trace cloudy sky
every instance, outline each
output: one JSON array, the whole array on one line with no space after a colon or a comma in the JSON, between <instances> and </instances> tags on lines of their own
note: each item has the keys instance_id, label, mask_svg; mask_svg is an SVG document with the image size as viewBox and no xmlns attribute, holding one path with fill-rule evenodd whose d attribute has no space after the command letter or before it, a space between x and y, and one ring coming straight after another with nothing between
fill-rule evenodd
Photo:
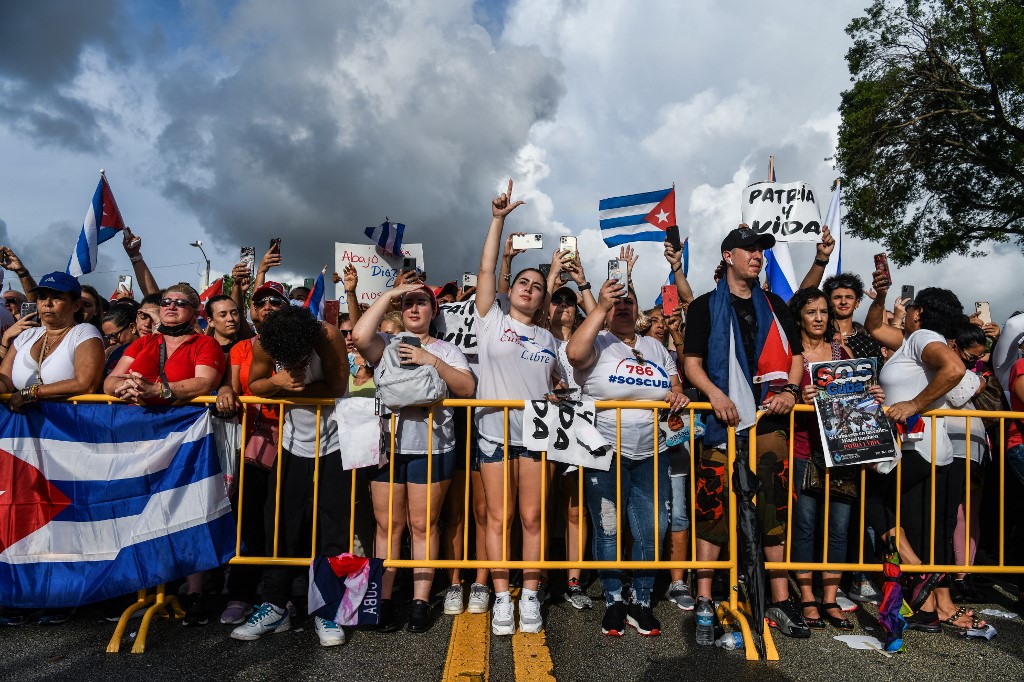
<instances>
[{"instance_id":1,"label":"cloudy sky","mask_svg":"<svg viewBox=\"0 0 1024 682\"><path fill-rule=\"evenodd\" d=\"M241 246L283 237L286 272L274 275L295 284L320 270L336 242L363 242L362 228L389 217L407 223L406 241L424 243L427 270L436 282L476 269L492 197L511 176L526 204L510 217L508 229L543 232L552 245L560 234L576 234L591 280L600 280L610 256L596 230L599 198L677 185L681 229L691 237L691 280L697 293L709 289L721 239L739 220L739 192L749 183L765 179L768 155L774 153L779 181L806 180L825 194L836 175L832 167L840 92L849 86L844 28L868 0L838 0L833 3L651 0L641 6L628 0L450 0L377 2L309 0L298 5L271 0L148 2L141 0L9 0L0 7L0 240L15 249L35 273L64 269L102 167L128 224L144 239L143 250L159 282L202 281L202 255L188 243L201 238L213 263L214 277L231 269ZM969 309L976 300L990 300L997 319L1021 307L1020 251L1003 245L985 259L956 258L895 271L895 283L954 288ZM83 279L106 293L131 269L118 241L102 246L98 269ZM641 245L640 296L652 301L668 270L657 245ZM877 245L846 239L842 258L845 267L868 276ZM810 263L813 246L792 247L798 273ZM542 259L521 256L523 267Z\"/></svg>"}]
</instances>

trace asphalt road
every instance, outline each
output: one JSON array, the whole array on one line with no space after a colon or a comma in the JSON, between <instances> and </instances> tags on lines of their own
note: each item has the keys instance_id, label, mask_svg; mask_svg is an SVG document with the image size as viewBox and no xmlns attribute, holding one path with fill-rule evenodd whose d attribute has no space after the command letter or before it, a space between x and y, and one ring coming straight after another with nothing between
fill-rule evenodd
<instances>
[{"instance_id":1,"label":"asphalt road","mask_svg":"<svg viewBox=\"0 0 1024 682\"><path fill-rule=\"evenodd\" d=\"M440 614L428 634L351 632L346 646L321 649L308 621L299 622L291 632L268 636L257 642L237 642L226 637L231 627L213 623L203 628L183 628L177 620L153 623L144 655L131 655L131 638L124 637L121 654L104 653L113 629L96 608L84 608L66 625L55 627L30 625L0 629L0 679L19 680L277 680L286 679L440 680L446 659L452 619ZM558 680L758 680L933 680L1024 679L1024 622L990 618L999 633L992 641L968 640L949 629L939 634L907 633L906 652L887 658L877 652L851 649L831 637L840 633L831 629L814 633L810 641L775 637L781 660L773 663L747 662L742 652L695 646L693 617L662 601L654 609L664 628L662 637L644 639L631 632L618 640L600 635L601 607L579 613L562 602L553 602L547 609L547 639ZM499 682L515 679L511 638L490 638L490 679ZM881 634L871 608L857 612L858 634ZM1006 609L1014 602L1007 591L990 589L991 607ZM593 584L590 593L600 603L598 586ZM140 621L132 620L128 631L136 630Z\"/></svg>"}]
</instances>

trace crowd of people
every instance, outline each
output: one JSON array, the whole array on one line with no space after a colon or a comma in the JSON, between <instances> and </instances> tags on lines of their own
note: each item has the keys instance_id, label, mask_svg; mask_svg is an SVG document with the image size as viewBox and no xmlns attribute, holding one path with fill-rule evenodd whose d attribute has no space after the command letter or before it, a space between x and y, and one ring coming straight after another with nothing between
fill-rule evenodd
<instances>
[{"instance_id":1,"label":"crowd of people","mask_svg":"<svg viewBox=\"0 0 1024 682\"><path fill-rule=\"evenodd\" d=\"M1024 437L1018 423L953 417L937 420L934 448L930 421L916 416L934 408L1024 409L1024 361L1018 358L1024 315L1010 319L1006 329L965 313L954 292L931 286L887 309L890 283L885 272L874 271L869 291L859 276L846 272L822 280L835 244L827 228L801 288L787 301L759 285L765 255L776 239L742 225L726 234L712 289L696 297L682 270L681 250L666 240L663 254L681 304L674 310L643 306L631 284L637 256L626 246L617 255L628 264L627 280L589 281L578 252L555 250L548 270L512 267L518 254L504 225L518 205L509 189L493 200L475 287L427 286L414 271L398 274L393 288L368 306L359 304L356 268L334 274L350 305L338 320L320 321L302 304L309 292L268 279L282 258L273 246L253 270L243 261L233 268L231 293L205 300L185 282L160 289L141 254L141 239L126 229L123 243L141 289L141 302L127 291L111 302L62 271L35 278L10 247L0 247L0 264L18 277L24 293L9 288L0 315L0 378L11 410L30 410L39 401L101 391L130 403L160 407L214 394L217 417L233 418L243 409L238 397L337 399L372 397L404 371L437 388L443 397L489 400L657 401L670 421L692 401L711 403L692 454L686 443L670 445L652 409L600 410L593 423L617 452L610 470L588 470L553 462L525 446L523 409L476 407L468 424L466 409L405 404L382 422L392 461L352 477L342 464L348 440L329 410L298 406L247 405L242 542L252 556L332 556L348 551L352 495L369 500L356 508L374 529L362 537L364 551L382 558L538 561L551 555L551 527L562 527L566 560L614 561L621 547L632 561L688 561L694 532L697 561L713 562L730 550L728 431L742 422L737 387L745 383L762 415L755 427L736 430L736 452L742 457L756 441L757 514L765 560L804 562L873 562L896 534L907 577L908 628L925 632L983 624L966 603L983 598L969 574L914 574L912 564L973 564L979 547L990 546L999 487L1024 483ZM823 447L815 415L800 411L790 425L794 405L814 403L809 363L875 357L881 369L871 393L903 434L898 460L863 466L834 470L828 515L820 491L807 483L822 465ZM443 613L487 613L495 636L543 630L545 602L553 592L576 610L594 607L584 572L569 569L561 586L548 585L555 572L496 568L446 572ZM879 603L880 592L872 574L854 574L770 571L765 617L786 636L803 638L828 627L849 632L854 601ZM277 565L231 565L220 623L235 625L229 636L246 641L291 629L294 583L303 570ZM660 635L662 627L652 608L658 571L646 569L596 571L604 603L603 634ZM431 628L434 570L413 569L410 590L398 589L407 578L391 567L383 577L379 630L417 632ZM710 569L672 569L663 598L683 611L713 612L722 577ZM441 304L475 296L477 353L470 356L435 332ZM204 625L210 619L202 573L181 577L185 625ZM64 623L70 612L4 609L0 623ZM336 623L316 616L314 628L324 647L344 643L347 633ZM1005 450L1013 480L1001 481L991 462ZM863 326L852 318L866 295L872 298ZM697 623L698 644L713 642ZM510 588L520 580L518 610ZM627 376L665 377L649 381L623 380ZM867 524L857 520L862 497Z\"/></svg>"}]
</instances>

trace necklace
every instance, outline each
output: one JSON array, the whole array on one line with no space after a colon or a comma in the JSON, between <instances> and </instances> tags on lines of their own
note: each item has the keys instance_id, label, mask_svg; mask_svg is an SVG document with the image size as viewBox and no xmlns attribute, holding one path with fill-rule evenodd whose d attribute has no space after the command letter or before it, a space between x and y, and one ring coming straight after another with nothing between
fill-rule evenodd
<instances>
[{"instance_id":1,"label":"necklace","mask_svg":"<svg viewBox=\"0 0 1024 682\"><path fill-rule=\"evenodd\" d=\"M50 337L46 330L44 330L42 345L37 363L37 377L40 384L43 383L41 374L42 372L42 365L50 349ZM57 338L53 345L54 347L58 346L68 332L75 325L71 325L63 329L57 334Z\"/></svg>"},{"instance_id":2,"label":"necklace","mask_svg":"<svg viewBox=\"0 0 1024 682\"><path fill-rule=\"evenodd\" d=\"M621 339L624 344L631 348L635 348L638 339L637 335L634 334L631 340Z\"/></svg>"}]
</instances>

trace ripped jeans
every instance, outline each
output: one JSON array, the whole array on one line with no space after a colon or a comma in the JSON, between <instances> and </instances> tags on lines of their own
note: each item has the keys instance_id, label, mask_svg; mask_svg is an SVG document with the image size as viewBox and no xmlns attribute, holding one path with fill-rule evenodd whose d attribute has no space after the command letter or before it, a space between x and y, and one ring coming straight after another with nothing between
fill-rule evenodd
<instances>
[{"instance_id":1,"label":"ripped jeans","mask_svg":"<svg viewBox=\"0 0 1024 682\"><path fill-rule=\"evenodd\" d=\"M632 536L631 560L652 562L655 558L654 478L655 474L654 457L637 460L622 456L621 461L621 487L622 517L628 521ZM585 469L585 493L588 510L594 525L593 554L596 561L614 561L616 557L617 516L616 479L616 464L614 460L609 471ZM660 537L659 549L663 549L665 535L669 528L669 512L671 489L668 473L669 459L666 453L661 453L658 458L657 532ZM633 602L650 606L655 574L654 570L633 570ZM599 576L602 582L606 604L610 605L622 591L622 572L618 570L599 570Z\"/></svg>"}]
</instances>

